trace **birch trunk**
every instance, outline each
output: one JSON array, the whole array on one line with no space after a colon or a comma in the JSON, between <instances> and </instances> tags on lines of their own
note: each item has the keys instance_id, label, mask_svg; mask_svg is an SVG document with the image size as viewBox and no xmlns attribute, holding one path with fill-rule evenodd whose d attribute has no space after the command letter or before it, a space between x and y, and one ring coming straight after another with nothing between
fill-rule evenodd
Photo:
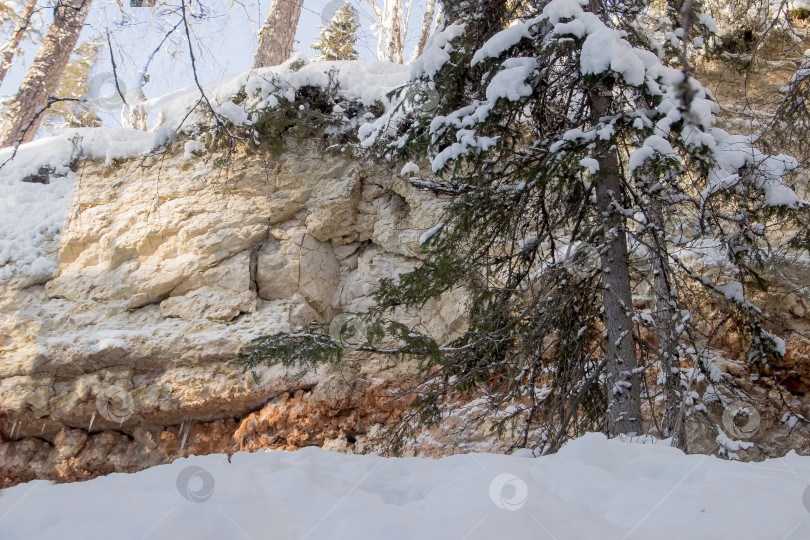
<instances>
[{"instance_id":1,"label":"birch trunk","mask_svg":"<svg viewBox=\"0 0 810 540\"><path fill-rule=\"evenodd\" d=\"M254 59L253 69L282 64L290 58L299 21L303 0L274 0L264 24L258 33L258 47Z\"/></svg>"},{"instance_id":2,"label":"birch trunk","mask_svg":"<svg viewBox=\"0 0 810 540\"><path fill-rule=\"evenodd\" d=\"M400 64L404 63L404 33L402 11L400 0L387 0L384 12L383 28L385 32L385 37L384 60Z\"/></svg>"},{"instance_id":3,"label":"birch trunk","mask_svg":"<svg viewBox=\"0 0 810 540\"><path fill-rule=\"evenodd\" d=\"M54 19L31 66L21 84L15 99L8 108L0 125L0 147L8 147L18 142L29 142L34 138L43 118L39 111L48 104L48 98L58 87L61 79L88 15L92 0L73 0L72 2L66 1L54 10Z\"/></svg>"},{"instance_id":4,"label":"birch trunk","mask_svg":"<svg viewBox=\"0 0 810 540\"><path fill-rule=\"evenodd\" d=\"M418 58L422 53L430 35L436 7L436 0L427 0L421 28L419 41L414 51L412 59Z\"/></svg>"}]
</instances>

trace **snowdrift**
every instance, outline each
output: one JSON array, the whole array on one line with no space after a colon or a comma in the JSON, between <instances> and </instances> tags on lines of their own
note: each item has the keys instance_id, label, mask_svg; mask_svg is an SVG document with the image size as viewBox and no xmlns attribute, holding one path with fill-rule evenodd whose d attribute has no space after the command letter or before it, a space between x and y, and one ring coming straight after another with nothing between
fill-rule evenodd
<instances>
[{"instance_id":1,"label":"snowdrift","mask_svg":"<svg viewBox=\"0 0 810 540\"><path fill-rule=\"evenodd\" d=\"M539 458L488 454L458 455L437 460L418 458L401 459L339 454L313 448L290 453L276 451L234 455L230 464L224 455L195 456L133 474L115 474L82 483L53 485L43 480L0 491L0 520L4 538L221 539L225 538L320 539L491 539L495 538L576 539L810 539L810 457L788 456L759 463L731 462L700 455L686 455L665 445L629 443L591 433L566 445L558 454Z\"/></svg>"}]
</instances>

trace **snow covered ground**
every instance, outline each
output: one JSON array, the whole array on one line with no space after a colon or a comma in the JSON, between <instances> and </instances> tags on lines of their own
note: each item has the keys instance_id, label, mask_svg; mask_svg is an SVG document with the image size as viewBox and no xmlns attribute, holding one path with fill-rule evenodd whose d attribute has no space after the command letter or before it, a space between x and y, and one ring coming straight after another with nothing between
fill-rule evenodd
<instances>
[{"instance_id":1,"label":"snow covered ground","mask_svg":"<svg viewBox=\"0 0 810 540\"><path fill-rule=\"evenodd\" d=\"M231 463L222 455L193 457L133 474L115 474L82 483L53 485L42 480L0 491L0 536L4 539L181 539L489 539L724 539L781 540L810 538L810 457L789 456L760 463L731 462L700 455L687 456L667 446L629 443L590 434L568 444L558 454L540 458L483 454L458 455L438 460L418 458L402 459L344 455L313 448L291 453L277 451L234 455Z\"/></svg>"}]
</instances>

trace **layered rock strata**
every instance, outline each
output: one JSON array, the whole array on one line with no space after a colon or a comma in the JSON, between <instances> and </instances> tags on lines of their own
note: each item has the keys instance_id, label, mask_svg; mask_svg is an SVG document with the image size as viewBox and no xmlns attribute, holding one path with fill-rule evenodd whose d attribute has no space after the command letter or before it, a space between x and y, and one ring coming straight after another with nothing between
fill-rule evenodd
<instances>
[{"instance_id":1,"label":"layered rock strata","mask_svg":"<svg viewBox=\"0 0 810 540\"><path fill-rule=\"evenodd\" d=\"M330 321L336 313L367 308L378 280L409 270L418 262L419 236L437 223L443 202L413 188L381 166L322 152L317 146L297 145L276 158L258 151L232 154L226 165L214 166L212 157L188 155L178 142L162 155L116 163L86 162L77 170L70 215L59 240L50 247L59 263L53 277L37 282L7 282L0 291L0 486L40 478L69 482L113 471L132 471L169 461L181 455L256 448L351 444L399 411L377 391L404 375L369 357L344 371L310 373L299 379L296 368L257 368L257 381L236 362L237 355L255 336L294 329L310 321ZM443 332L460 324L458 298L428 305L418 321L430 332Z\"/></svg>"}]
</instances>

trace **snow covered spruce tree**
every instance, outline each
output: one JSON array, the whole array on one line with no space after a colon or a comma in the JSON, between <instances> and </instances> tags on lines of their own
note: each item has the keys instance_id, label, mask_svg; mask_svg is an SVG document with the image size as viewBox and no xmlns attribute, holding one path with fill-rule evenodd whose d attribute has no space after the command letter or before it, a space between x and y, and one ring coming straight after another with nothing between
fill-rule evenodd
<instances>
[{"instance_id":1,"label":"snow covered spruce tree","mask_svg":"<svg viewBox=\"0 0 810 540\"><path fill-rule=\"evenodd\" d=\"M357 14L351 3L347 1L343 5L326 25L319 27L320 32L315 43L310 47L319 52L315 60L355 60L359 57L355 47L358 39L357 32L360 26L358 21Z\"/></svg>"},{"instance_id":2,"label":"snow covered spruce tree","mask_svg":"<svg viewBox=\"0 0 810 540\"><path fill-rule=\"evenodd\" d=\"M482 391L486 405L468 419L468 425L489 421L500 430L522 427L522 444L553 452L569 437L596 429L611 434L642 434L642 390L657 425L654 385L663 384L664 424L655 429L683 448L683 408L694 399L681 363L709 370L704 353L720 327L710 321L694 321L691 313L709 300L728 304L726 314L748 340L750 363L766 363L784 352L781 340L765 330L767 316L746 297L779 246L805 246L807 206L784 181L799 166L792 157L765 155L754 147L755 138L731 135L712 126L715 104L709 92L688 74L685 51L679 68L670 67L667 46L690 45L690 20L711 21L686 6L680 24L658 40L639 20L651 7L640 1L559 0L507 3L502 0L472 0L446 4L446 24L416 61L401 106L360 129L361 144L397 159L431 163L432 175L410 178L412 185L450 197L444 220L423 237L424 264L414 271L380 283L376 308L367 313L368 339L362 349L422 359L413 412L394 430L398 441L406 438L415 423L439 422L447 404L460 394ZM421 308L426 302L462 285L468 294L468 327L462 336L446 344L396 321L396 312ZM320 333L259 337L257 351L244 357L250 366L266 361L314 363L341 358L342 344ZM428 113L414 96L436 93L443 99ZM711 268L704 266L706 252L719 261Z\"/></svg>"}]
</instances>

